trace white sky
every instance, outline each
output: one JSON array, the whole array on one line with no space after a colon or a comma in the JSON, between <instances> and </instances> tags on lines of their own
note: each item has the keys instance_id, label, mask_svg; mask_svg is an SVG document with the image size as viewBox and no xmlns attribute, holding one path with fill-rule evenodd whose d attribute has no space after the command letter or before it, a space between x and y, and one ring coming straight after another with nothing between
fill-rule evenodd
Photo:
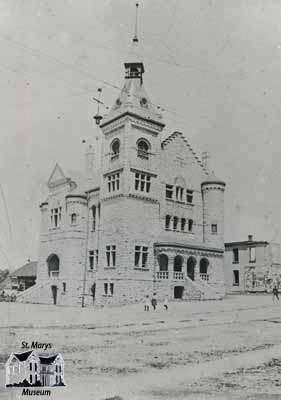
<instances>
[{"instance_id":1,"label":"white sky","mask_svg":"<svg viewBox=\"0 0 281 400\"><path fill-rule=\"evenodd\" d=\"M142 0L140 4L140 37L145 67L145 86L153 102L173 111L164 113L168 133L174 130L181 130L198 153L208 150L212 158L210 162L217 175L227 182L225 201L225 241L244 240L250 232L256 239L280 241L280 138L281 2L276 0L188 0ZM110 107L119 93L103 81L122 87L124 73L123 64L129 49L134 23L134 0L0 0L0 47L1 51L0 80L1 133L0 138L0 181L6 198L12 231L10 236L3 199L0 198L0 269L10 264L12 268L21 266L28 258L37 259L38 239L40 215L39 204L44 198L44 186L57 160L65 170L83 169L84 164L82 139L92 140L95 129L92 118L97 108L91 97L96 96L99 85L103 88L102 100Z\"/></svg>"}]
</instances>

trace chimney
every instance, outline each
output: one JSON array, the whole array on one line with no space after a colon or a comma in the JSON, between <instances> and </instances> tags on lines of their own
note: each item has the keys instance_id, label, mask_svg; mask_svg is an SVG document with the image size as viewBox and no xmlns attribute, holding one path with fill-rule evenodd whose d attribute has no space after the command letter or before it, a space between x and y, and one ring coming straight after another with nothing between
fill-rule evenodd
<instances>
[{"instance_id":1,"label":"chimney","mask_svg":"<svg viewBox=\"0 0 281 400\"><path fill-rule=\"evenodd\" d=\"M249 233L248 237L248 241L253 241L253 235L250 235Z\"/></svg>"},{"instance_id":2,"label":"chimney","mask_svg":"<svg viewBox=\"0 0 281 400\"><path fill-rule=\"evenodd\" d=\"M85 156L85 169L86 175L89 179L90 178L93 172L94 166L94 150L92 145L89 145L86 151Z\"/></svg>"}]
</instances>

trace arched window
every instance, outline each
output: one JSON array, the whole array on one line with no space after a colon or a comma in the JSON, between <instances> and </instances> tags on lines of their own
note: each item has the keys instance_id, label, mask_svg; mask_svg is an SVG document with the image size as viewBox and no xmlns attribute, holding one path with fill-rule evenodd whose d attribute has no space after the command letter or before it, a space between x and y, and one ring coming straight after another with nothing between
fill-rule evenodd
<instances>
[{"instance_id":1,"label":"arched window","mask_svg":"<svg viewBox=\"0 0 281 400\"><path fill-rule=\"evenodd\" d=\"M120 140L116 138L112 141L111 146L112 158L117 158L119 156L120 150Z\"/></svg>"},{"instance_id":2,"label":"arched window","mask_svg":"<svg viewBox=\"0 0 281 400\"><path fill-rule=\"evenodd\" d=\"M174 272L182 272L182 268L183 260L182 256L178 255L174 258Z\"/></svg>"},{"instance_id":3,"label":"arched window","mask_svg":"<svg viewBox=\"0 0 281 400\"><path fill-rule=\"evenodd\" d=\"M158 259L159 267L159 271L168 271L168 256L165 254L160 254Z\"/></svg>"},{"instance_id":4,"label":"arched window","mask_svg":"<svg viewBox=\"0 0 281 400\"><path fill-rule=\"evenodd\" d=\"M137 142L137 153L138 157L144 158L148 159L149 155L150 146L149 142L145 139L139 139Z\"/></svg>"},{"instance_id":5,"label":"arched window","mask_svg":"<svg viewBox=\"0 0 281 400\"><path fill-rule=\"evenodd\" d=\"M71 224L76 224L77 222L77 214L76 213L72 213L71 216Z\"/></svg>"},{"instance_id":6,"label":"arched window","mask_svg":"<svg viewBox=\"0 0 281 400\"><path fill-rule=\"evenodd\" d=\"M59 274L59 259L57 255L55 254L53 254L49 256L47 260L48 270L48 275L52 277L58 276Z\"/></svg>"},{"instance_id":7,"label":"arched window","mask_svg":"<svg viewBox=\"0 0 281 400\"><path fill-rule=\"evenodd\" d=\"M194 257L189 257L187 261L187 274L188 278L191 278L189 279L194 280L194 274L195 270L196 260Z\"/></svg>"},{"instance_id":8,"label":"arched window","mask_svg":"<svg viewBox=\"0 0 281 400\"><path fill-rule=\"evenodd\" d=\"M200 261L200 273L205 274L207 274L207 270L208 270L209 263L208 259L204 258L203 257Z\"/></svg>"}]
</instances>

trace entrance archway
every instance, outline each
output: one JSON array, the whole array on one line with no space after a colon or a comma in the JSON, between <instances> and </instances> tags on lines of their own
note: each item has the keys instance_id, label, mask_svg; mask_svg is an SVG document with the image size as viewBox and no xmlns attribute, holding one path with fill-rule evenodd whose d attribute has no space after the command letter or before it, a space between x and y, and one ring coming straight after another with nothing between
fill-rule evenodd
<instances>
[{"instance_id":1,"label":"entrance archway","mask_svg":"<svg viewBox=\"0 0 281 400\"><path fill-rule=\"evenodd\" d=\"M174 298L177 299L182 299L183 295L184 287L182 286L175 286L174 289Z\"/></svg>"},{"instance_id":2,"label":"entrance archway","mask_svg":"<svg viewBox=\"0 0 281 400\"><path fill-rule=\"evenodd\" d=\"M195 271L196 259L193 257L189 257L187 261L187 274L188 278L191 278L189 279L194 280Z\"/></svg>"},{"instance_id":3,"label":"entrance archway","mask_svg":"<svg viewBox=\"0 0 281 400\"><path fill-rule=\"evenodd\" d=\"M53 300L53 304L56 305L57 303L57 287L56 285L52 285L51 287Z\"/></svg>"}]
</instances>

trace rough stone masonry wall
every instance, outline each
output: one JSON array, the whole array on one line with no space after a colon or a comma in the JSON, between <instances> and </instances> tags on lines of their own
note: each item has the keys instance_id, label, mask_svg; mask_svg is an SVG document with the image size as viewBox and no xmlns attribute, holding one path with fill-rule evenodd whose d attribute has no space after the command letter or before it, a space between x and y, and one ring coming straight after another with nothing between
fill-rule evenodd
<instances>
[{"instance_id":1,"label":"rough stone masonry wall","mask_svg":"<svg viewBox=\"0 0 281 400\"><path fill-rule=\"evenodd\" d=\"M122 304L143 301L146 295L152 295L152 290L154 263L154 242L156 238L156 229L155 225L158 225L159 217L159 205L140 198L135 198L121 197L123 198L109 200L103 203L102 212L102 224L103 228L100 243L100 256L99 269L97 275L97 291L96 304ZM135 246L148 247L148 255L147 264L144 270L141 266L141 257L139 268L135 269ZM106 251L106 245L116 245L116 268L107 268ZM114 293L112 297L104 295L104 282L114 283Z\"/></svg>"}]
</instances>

